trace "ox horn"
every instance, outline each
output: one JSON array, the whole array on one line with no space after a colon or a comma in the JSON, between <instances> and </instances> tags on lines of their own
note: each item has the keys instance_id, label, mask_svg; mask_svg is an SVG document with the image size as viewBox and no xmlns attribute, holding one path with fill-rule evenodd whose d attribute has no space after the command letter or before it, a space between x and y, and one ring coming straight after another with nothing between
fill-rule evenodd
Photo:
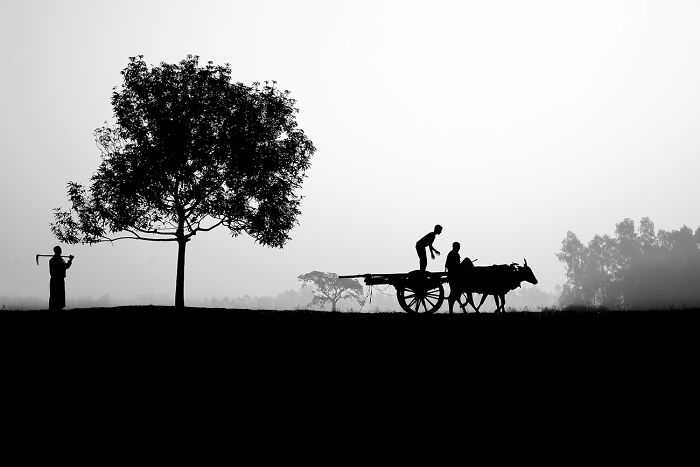
<instances>
[{"instance_id":1,"label":"ox horn","mask_svg":"<svg viewBox=\"0 0 700 467\"><path fill-rule=\"evenodd\" d=\"M527 266L527 262L525 258L524 259L524 266Z\"/></svg>"}]
</instances>

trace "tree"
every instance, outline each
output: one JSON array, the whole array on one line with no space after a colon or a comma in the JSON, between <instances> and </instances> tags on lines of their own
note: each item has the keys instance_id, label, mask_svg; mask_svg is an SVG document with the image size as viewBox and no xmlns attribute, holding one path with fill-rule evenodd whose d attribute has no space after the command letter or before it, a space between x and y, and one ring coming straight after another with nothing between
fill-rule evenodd
<instances>
[{"instance_id":1,"label":"tree","mask_svg":"<svg viewBox=\"0 0 700 467\"><path fill-rule=\"evenodd\" d=\"M657 246L657 241L654 224L649 217L643 217L640 222L640 225L638 229L639 233L640 248L642 253L647 255L653 253Z\"/></svg>"},{"instance_id":2,"label":"tree","mask_svg":"<svg viewBox=\"0 0 700 467\"><path fill-rule=\"evenodd\" d=\"M298 280L302 281L302 287L311 286L315 292L314 297L310 305L323 305L327 303L331 303L331 311L336 313L338 300L347 299L356 300L362 307L365 299L362 285L355 279L343 278L339 278L337 274L327 272L314 271L298 276Z\"/></svg>"},{"instance_id":3,"label":"tree","mask_svg":"<svg viewBox=\"0 0 700 467\"><path fill-rule=\"evenodd\" d=\"M586 250L586 258L584 278L584 288L587 292L590 299L590 303L594 305L611 305L614 299L611 300L610 294L612 277L615 275L616 261L614 254L614 246L615 240L607 235L600 236L596 234L592 240L588 243Z\"/></svg>"},{"instance_id":4,"label":"tree","mask_svg":"<svg viewBox=\"0 0 700 467\"><path fill-rule=\"evenodd\" d=\"M627 218L616 225L615 237L596 235L585 247L572 232L568 232L557 257L565 264L567 281L562 290L560 304L602 305L611 307L642 308L673 306L698 306L700 299L700 229L694 231L686 226L670 232L662 230L656 231L651 219L643 217L636 231L633 220Z\"/></svg>"},{"instance_id":5,"label":"tree","mask_svg":"<svg viewBox=\"0 0 700 467\"><path fill-rule=\"evenodd\" d=\"M562 293L562 303L566 304L579 303L585 301L583 286L583 276L587 251L585 246L572 231L568 231L566 237L562 242L561 250L556 255L560 262L565 263L567 283Z\"/></svg>"},{"instance_id":6,"label":"tree","mask_svg":"<svg viewBox=\"0 0 700 467\"><path fill-rule=\"evenodd\" d=\"M142 56L132 57L124 70L121 89L114 89L112 100L116 125L98 128L95 133L102 161L91 179L89 190L72 181L68 183L69 212L56 207L51 231L61 242L90 244L127 239L178 243L175 307L184 307L184 273L186 244L197 234L224 225L234 237L245 231L260 244L281 248L289 238L289 231L297 222L301 197L297 193L316 148L297 125L295 102L286 91L278 91L274 82L249 86L232 82L230 66L199 65L197 56L188 56L178 64L162 64L149 69Z\"/></svg>"}]
</instances>

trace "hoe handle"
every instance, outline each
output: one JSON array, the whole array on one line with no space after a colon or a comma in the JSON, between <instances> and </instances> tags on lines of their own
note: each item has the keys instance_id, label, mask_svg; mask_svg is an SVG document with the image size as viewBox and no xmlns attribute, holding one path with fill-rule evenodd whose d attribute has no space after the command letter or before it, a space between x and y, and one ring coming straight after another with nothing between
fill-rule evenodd
<instances>
[{"instance_id":1,"label":"hoe handle","mask_svg":"<svg viewBox=\"0 0 700 467\"><path fill-rule=\"evenodd\" d=\"M55 255L43 254L36 254L35 260L37 265L39 265L38 261L39 259L39 257L51 257ZM71 256L61 255L60 255L61 257L66 258L71 258Z\"/></svg>"}]
</instances>

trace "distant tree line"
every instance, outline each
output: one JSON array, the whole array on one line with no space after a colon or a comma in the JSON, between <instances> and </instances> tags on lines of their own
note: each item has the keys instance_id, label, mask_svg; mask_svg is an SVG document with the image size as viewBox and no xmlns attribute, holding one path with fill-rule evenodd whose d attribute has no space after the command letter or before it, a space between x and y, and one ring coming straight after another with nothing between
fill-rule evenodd
<instances>
[{"instance_id":1,"label":"distant tree line","mask_svg":"<svg viewBox=\"0 0 700 467\"><path fill-rule=\"evenodd\" d=\"M577 305L632 309L700 307L700 227L694 231L685 225L678 230L656 232L651 218L644 217L636 230L634 221L628 217L616 225L614 237L596 234L585 246L571 230L567 234L556 257L565 265L567 282L561 289L560 306Z\"/></svg>"}]
</instances>

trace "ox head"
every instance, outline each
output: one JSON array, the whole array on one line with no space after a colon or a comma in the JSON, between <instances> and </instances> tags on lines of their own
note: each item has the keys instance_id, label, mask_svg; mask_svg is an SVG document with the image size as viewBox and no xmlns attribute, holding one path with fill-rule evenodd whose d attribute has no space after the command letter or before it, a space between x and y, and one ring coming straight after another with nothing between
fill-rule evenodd
<instances>
[{"instance_id":1,"label":"ox head","mask_svg":"<svg viewBox=\"0 0 700 467\"><path fill-rule=\"evenodd\" d=\"M526 258L524 261L524 265L517 268L521 275L521 280L532 283L533 285L538 283L538 281L530 268L527 264Z\"/></svg>"}]
</instances>

